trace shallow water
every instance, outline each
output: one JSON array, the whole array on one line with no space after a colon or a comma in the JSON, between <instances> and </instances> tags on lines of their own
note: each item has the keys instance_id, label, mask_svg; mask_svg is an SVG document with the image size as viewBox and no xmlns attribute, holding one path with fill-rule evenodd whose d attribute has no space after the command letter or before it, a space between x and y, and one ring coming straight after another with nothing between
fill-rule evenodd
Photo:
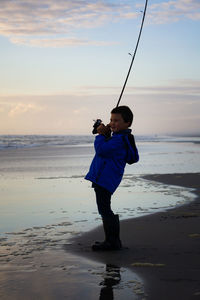
<instances>
[{"instance_id":1,"label":"shallow water","mask_svg":"<svg viewBox=\"0 0 200 300\"><path fill-rule=\"evenodd\" d=\"M44 250L37 253L26 255L21 259L16 253L12 263L7 261L7 264L1 264L1 269L0 290L0 298L3 299L49 299L69 299L78 300L83 297L89 300L98 299L105 300L109 300L113 299L117 300L126 298L132 300L145 299L145 293L141 278L129 270L115 265L106 265L75 256L70 253L67 253L61 250L51 250L52 251Z\"/></svg>"},{"instance_id":2,"label":"shallow water","mask_svg":"<svg viewBox=\"0 0 200 300\"><path fill-rule=\"evenodd\" d=\"M66 221L72 223L73 230L78 231L87 231L100 224L101 220L97 212L94 192L89 182L85 181L83 177L77 178L73 178L29 179L31 178L17 179L7 179L1 180L1 199L6 199L0 203L0 226L1 234L13 231L20 231L29 227L50 225L55 223L58 224ZM112 208L114 212L119 214L121 219L129 218L151 213L166 209L193 199L194 197L189 190L182 187L169 187L165 185L147 181L137 176L129 175L125 175L121 188L112 196Z\"/></svg>"},{"instance_id":3,"label":"shallow water","mask_svg":"<svg viewBox=\"0 0 200 300\"><path fill-rule=\"evenodd\" d=\"M90 182L84 181L84 176L87 172L94 153L92 142L93 137L88 136L5 136L0 139L1 148L0 153L0 234L11 231L21 230L31 226L41 226L65 220L72 222L75 230L88 230L99 224L94 194ZM138 137L138 147L140 155L140 162L126 167L124 179L112 198L112 206L114 211L120 214L120 218L133 217L167 208L193 198L189 190L183 188L169 187L143 180L138 175L166 173L175 173L198 172L200 168L200 162L199 158L200 152L200 138L150 137Z\"/></svg>"}]
</instances>

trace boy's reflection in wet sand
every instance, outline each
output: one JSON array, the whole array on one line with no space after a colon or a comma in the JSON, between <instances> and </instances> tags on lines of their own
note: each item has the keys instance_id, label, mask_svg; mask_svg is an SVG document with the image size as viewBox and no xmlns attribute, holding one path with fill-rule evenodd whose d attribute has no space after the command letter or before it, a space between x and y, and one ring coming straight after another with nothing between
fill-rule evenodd
<instances>
[{"instance_id":1,"label":"boy's reflection in wet sand","mask_svg":"<svg viewBox=\"0 0 200 300\"><path fill-rule=\"evenodd\" d=\"M120 268L114 265L107 264L106 267L106 271L103 276L104 276L104 280L99 284L103 286L102 288L101 288L99 300L112 300L114 299L113 286L118 285L121 279L120 272Z\"/></svg>"}]
</instances>

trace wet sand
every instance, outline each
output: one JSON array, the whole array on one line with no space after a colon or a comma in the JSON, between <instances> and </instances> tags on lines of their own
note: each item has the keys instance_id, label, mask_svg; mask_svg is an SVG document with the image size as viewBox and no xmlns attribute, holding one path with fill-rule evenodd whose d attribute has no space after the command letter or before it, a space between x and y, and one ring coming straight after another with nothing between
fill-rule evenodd
<instances>
[{"instance_id":1,"label":"wet sand","mask_svg":"<svg viewBox=\"0 0 200 300\"><path fill-rule=\"evenodd\" d=\"M190 174L150 175L145 177L148 186L149 180L174 185L193 188L197 197L195 201L168 211L121 221L121 236L124 247L122 251L98 253L92 252L90 246L94 240L103 240L102 226L83 234L72 230L71 223L67 221L44 226L37 226L25 229L20 232L11 232L0 239L0 299L4 300L43 299L51 300L58 299L69 299L78 300L82 298L89 299L119 300L124 299L138 300L149 299L177 299L200 299L200 293L200 209L199 192L200 174ZM70 241L69 236L73 237Z\"/></svg>"},{"instance_id":2,"label":"wet sand","mask_svg":"<svg viewBox=\"0 0 200 300\"><path fill-rule=\"evenodd\" d=\"M190 174L172 174L150 175L143 177L147 180L155 181L167 184L193 188L197 198L189 204L184 205L165 211L141 217L121 221L121 238L124 246L123 250L106 252L92 252L90 246L94 240L103 240L103 231L101 226L80 236L76 237L72 240L73 244L69 246L65 246L66 251L71 251L75 254L99 262L109 265L109 264L121 267L129 268L144 279L144 299L160 299L165 300L173 299L180 300L200 299L200 173L192 173Z\"/></svg>"}]
</instances>

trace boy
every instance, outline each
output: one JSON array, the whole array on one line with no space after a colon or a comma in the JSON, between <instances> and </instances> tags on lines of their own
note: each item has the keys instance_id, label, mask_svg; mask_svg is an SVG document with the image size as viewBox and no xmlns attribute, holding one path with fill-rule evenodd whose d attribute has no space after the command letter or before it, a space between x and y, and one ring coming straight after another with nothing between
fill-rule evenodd
<instances>
[{"instance_id":1,"label":"boy","mask_svg":"<svg viewBox=\"0 0 200 300\"><path fill-rule=\"evenodd\" d=\"M102 218L105 235L105 242L96 242L92 247L93 251L106 250L118 250L122 247L119 235L120 228L119 223L119 216L114 214L111 208L111 197L114 192L120 183L122 179L126 163L136 163L139 159L138 152L135 144L134 137L131 133L131 129L129 129L133 120L133 114L129 107L125 106L118 106L111 111L111 116L110 123L106 126L101 123L97 128L98 137L96 136L94 144L95 150L95 154L88 173L85 178L86 179L91 181L96 194L96 199L98 211ZM112 136L110 135L112 130Z\"/></svg>"}]
</instances>

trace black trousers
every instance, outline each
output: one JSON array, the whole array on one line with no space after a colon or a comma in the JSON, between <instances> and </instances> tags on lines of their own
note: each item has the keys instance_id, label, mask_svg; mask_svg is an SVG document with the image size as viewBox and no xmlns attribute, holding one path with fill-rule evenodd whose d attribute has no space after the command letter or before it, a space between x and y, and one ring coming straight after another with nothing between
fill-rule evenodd
<instances>
[{"instance_id":1,"label":"black trousers","mask_svg":"<svg viewBox=\"0 0 200 300\"><path fill-rule=\"evenodd\" d=\"M112 194L109 191L102 187L94 183L93 182L92 186L94 189L96 196L96 201L98 209L99 214L104 218L113 216L114 214L111 208L111 198Z\"/></svg>"}]
</instances>

